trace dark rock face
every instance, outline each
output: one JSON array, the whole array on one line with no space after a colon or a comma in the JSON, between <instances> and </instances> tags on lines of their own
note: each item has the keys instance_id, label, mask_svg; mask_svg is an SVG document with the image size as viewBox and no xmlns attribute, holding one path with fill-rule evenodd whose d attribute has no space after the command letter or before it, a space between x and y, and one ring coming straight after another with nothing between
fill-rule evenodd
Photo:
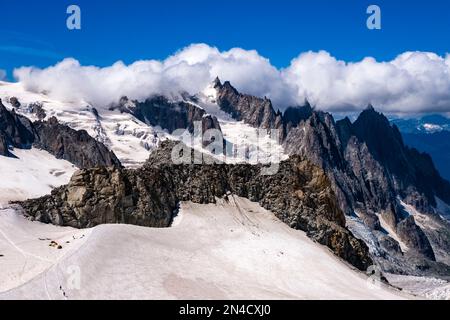
<instances>
[{"instance_id":1,"label":"dark rock face","mask_svg":"<svg viewBox=\"0 0 450 320\"><path fill-rule=\"evenodd\" d=\"M16 114L14 110L10 112L5 108L0 99L0 134L2 137L3 145L10 145L14 147L21 148L30 148L34 140L34 132L32 123L26 118L20 115ZM6 149L3 147L2 149L8 150ZM3 155L7 155L4 152Z\"/></svg>"},{"instance_id":2,"label":"dark rock face","mask_svg":"<svg viewBox=\"0 0 450 320\"><path fill-rule=\"evenodd\" d=\"M134 170L118 168L97 168L79 171L68 185L54 190L50 196L21 203L27 215L43 222L76 227L89 227L102 223L128 223L145 226L166 227L170 225L179 201L192 201L198 203L214 203L216 198L233 194L258 202L265 208L275 213L278 218L293 228L306 231L309 237L330 248L336 254L360 269L365 270L372 262L368 255L368 248L362 241L355 238L345 227L345 216L339 208L328 178L321 169L297 156L280 164L280 171L272 176L260 175L261 167L246 164L234 165L205 164L201 165L176 165L167 161L175 144L171 142L164 142L161 147L142 168Z\"/></svg>"},{"instance_id":3,"label":"dark rock face","mask_svg":"<svg viewBox=\"0 0 450 320\"><path fill-rule=\"evenodd\" d=\"M16 109L21 107L21 103L19 101L16 97L11 97L9 100L9 101L13 108L17 108Z\"/></svg>"},{"instance_id":4,"label":"dark rock face","mask_svg":"<svg viewBox=\"0 0 450 320\"><path fill-rule=\"evenodd\" d=\"M28 105L28 109L30 113L35 114L40 121L41 121L47 117L45 116L47 116L43 107L41 103L32 103Z\"/></svg>"},{"instance_id":5,"label":"dark rock face","mask_svg":"<svg viewBox=\"0 0 450 320\"><path fill-rule=\"evenodd\" d=\"M440 217L433 216L428 216L430 226L422 225L422 229L432 246L437 261L444 263L450 266L450 258L448 253L450 252L450 223L445 220L443 224Z\"/></svg>"},{"instance_id":6,"label":"dark rock face","mask_svg":"<svg viewBox=\"0 0 450 320\"><path fill-rule=\"evenodd\" d=\"M6 136L1 132L0 133L0 156L9 156L9 152L8 147Z\"/></svg>"},{"instance_id":7,"label":"dark rock face","mask_svg":"<svg viewBox=\"0 0 450 320\"><path fill-rule=\"evenodd\" d=\"M353 204L363 203L364 197L364 193L356 175L346 160L343 145L340 139L338 128L335 124L333 118L329 114L318 112L314 112L311 117L301 123L289 131L284 142L285 151L289 154L300 154L307 157L317 165L321 166L328 174L333 184L340 205L343 211L348 214L352 214L354 209ZM364 154L364 147L358 144L348 144L353 150L347 155L359 158L358 154ZM365 180L363 175L360 179ZM365 169L365 165L360 167Z\"/></svg>"},{"instance_id":8,"label":"dark rock face","mask_svg":"<svg viewBox=\"0 0 450 320\"><path fill-rule=\"evenodd\" d=\"M84 130L77 131L59 123L56 118L52 117L46 122L39 121L34 124L36 135L35 146L39 148L47 151L52 154L57 158L66 160L74 164L80 168L89 168L99 166L121 166L120 162L113 152L109 151L104 145L93 138Z\"/></svg>"},{"instance_id":9,"label":"dark rock face","mask_svg":"<svg viewBox=\"0 0 450 320\"><path fill-rule=\"evenodd\" d=\"M402 135L404 139L405 144L411 147L415 148L420 151L428 153L432 158L439 172L446 180L450 181L450 166L448 165L450 162L450 131L445 130L440 132L428 133L420 132L410 133L402 131Z\"/></svg>"},{"instance_id":10,"label":"dark rock face","mask_svg":"<svg viewBox=\"0 0 450 320\"><path fill-rule=\"evenodd\" d=\"M270 100L265 98L263 99L248 95L240 94L228 81L221 85L220 79L216 79L214 86L217 91L217 102L220 108L231 115L235 120L243 121L248 124L255 127L267 129L275 129L282 128L282 117L280 112L275 112Z\"/></svg>"},{"instance_id":11,"label":"dark rock face","mask_svg":"<svg viewBox=\"0 0 450 320\"><path fill-rule=\"evenodd\" d=\"M415 183L418 187L418 191L422 193L426 196L426 201L421 199L420 197L415 199L410 198L409 202L417 208L422 209L425 213L430 211L426 209L430 205L434 207L436 206L436 202L434 196L435 195L448 204L450 203L450 183L441 177L440 173L437 171L431 158L428 154L420 152L413 148L407 148L409 158L412 159L413 167L416 173Z\"/></svg>"},{"instance_id":12,"label":"dark rock face","mask_svg":"<svg viewBox=\"0 0 450 320\"><path fill-rule=\"evenodd\" d=\"M87 168L99 166L121 166L120 162L113 152L109 151L104 145L93 138L85 131L77 131L72 129L65 125L58 123L57 119L53 117L47 121L40 121L33 123L25 117L17 114L13 111L9 112L0 101L0 155L5 156L10 156L8 146L21 149L35 147L45 150L53 155L57 158L66 160L74 164L80 168Z\"/></svg>"},{"instance_id":13,"label":"dark rock face","mask_svg":"<svg viewBox=\"0 0 450 320\"><path fill-rule=\"evenodd\" d=\"M306 101L304 106L296 107L291 107L287 108L283 114L283 123L285 128L285 132L289 132L290 131L292 127L296 127L301 121L305 121L313 115L313 109L309 103L310 102Z\"/></svg>"},{"instance_id":14,"label":"dark rock face","mask_svg":"<svg viewBox=\"0 0 450 320\"><path fill-rule=\"evenodd\" d=\"M330 114L316 112L299 126L290 130L284 142L286 150L291 154L302 154L325 169L332 183L342 209L349 214L356 210L365 221L369 215L373 219L378 219L374 213L378 213L394 230L405 218L397 203L397 197L414 206L422 212L433 214L434 195L440 194L444 197L450 193L446 183L439 176L431 162L426 156L404 146L401 136L396 127L391 127L387 119L372 108L367 108L353 124L346 118L335 123ZM413 221L403 223L411 233L403 233L405 239L410 236L410 241L405 240L413 249L430 259L434 259L432 247L418 226L412 228Z\"/></svg>"},{"instance_id":15,"label":"dark rock face","mask_svg":"<svg viewBox=\"0 0 450 320\"><path fill-rule=\"evenodd\" d=\"M399 223L407 227L411 234L404 233L405 237L411 237L408 242L412 249L430 259L434 259L433 250L427 238L419 227L410 227L416 223L412 221L403 222L406 218L398 204L397 197L425 213L434 215L436 205L434 195L449 203L450 184L439 176L430 157L405 146L400 133L396 127L391 125L385 116L378 113L370 105L353 124L348 118L335 122L330 114L314 110L307 102L304 107L288 108L282 116L275 112L269 100L257 98L239 93L228 81L223 84L216 78L215 87L218 93L218 103L221 108L235 118L256 127L282 129L283 144L287 154L301 156L308 159L325 170L335 193L340 207L346 214L351 215L356 211L372 230L380 229L379 217L382 217L395 231Z\"/></svg>"},{"instance_id":16,"label":"dark rock face","mask_svg":"<svg viewBox=\"0 0 450 320\"><path fill-rule=\"evenodd\" d=\"M119 104L122 111L131 113L140 120L153 126L158 126L169 131L171 133L178 129L187 129L190 133L194 132L194 128L195 122L200 122L203 132L210 129L214 129L221 130L220 125L216 117L209 115L202 109L190 103L182 101L173 102L162 96L155 96L143 102L132 101L133 106L130 108L124 108L124 106L130 102L126 97L122 98Z\"/></svg>"},{"instance_id":17,"label":"dark rock face","mask_svg":"<svg viewBox=\"0 0 450 320\"><path fill-rule=\"evenodd\" d=\"M450 183L441 178L434 165L431 159L428 155L419 153L417 150L406 147L399 131L395 125L391 126L385 116L369 108L362 113L353 125L355 133L359 140L365 143L374 159L383 165L386 171L391 176L393 189L410 204L414 205L419 211L427 213L434 213L432 208L436 206L435 195L450 203ZM414 194L414 199L410 196Z\"/></svg>"},{"instance_id":18,"label":"dark rock face","mask_svg":"<svg viewBox=\"0 0 450 320\"><path fill-rule=\"evenodd\" d=\"M405 242L408 247L412 247L416 249L420 253L431 260L435 262L435 256L430 243L424 232L417 226L413 217L409 216L403 220L398 223L396 231L401 240Z\"/></svg>"}]
</instances>

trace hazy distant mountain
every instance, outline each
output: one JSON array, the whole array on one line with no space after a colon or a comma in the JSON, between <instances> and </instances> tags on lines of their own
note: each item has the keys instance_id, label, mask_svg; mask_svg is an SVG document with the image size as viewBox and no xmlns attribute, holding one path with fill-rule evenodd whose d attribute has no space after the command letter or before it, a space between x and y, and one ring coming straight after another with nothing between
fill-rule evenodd
<instances>
[{"instance_id":1,"label":"hazy distant mountain","mask_svg":"<svg viewBox=\"0 0 450 320\"><path fill-rule=\"evenodd\" d=\"M420 151L430 154L438 170L445 179L450 180L450 119L440 115L429 115L415 119L397 119L391 120L391 123L396 124L402 134L407 145L415 148Z\"/></svg>"},{"instance_id":2,"label":"hazy distant mountain","mask_svg":"<svg viewBox=\"0 0 450 320\"><path fill-rule=\"evenodd\" d=\"M450 119L438 114L424 116L416 119L394 119L390 121L397 126L401 132L408 133L432 133L444 131L450 131Z\"/></svg>"},{"instance_id":3,"label":"hazy distant mountain","mask_svg":"<svg viewBox=\"0 0 450 320\"><path fill-rule=\"evenodd\" d=\"M445 131L430 133L402 133L406 144L419 150L423 152L430 154L437 168L441 174L444 178L450 181L450 131L443 130Z\"/></svg>"}]
</instances>

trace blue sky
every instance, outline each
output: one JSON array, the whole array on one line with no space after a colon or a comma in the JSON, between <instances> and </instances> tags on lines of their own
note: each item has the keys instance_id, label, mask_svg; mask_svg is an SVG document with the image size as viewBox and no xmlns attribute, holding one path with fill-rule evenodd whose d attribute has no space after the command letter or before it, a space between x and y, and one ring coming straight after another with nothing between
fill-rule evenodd
<instances>
[{"instance_id":1,"label":"blue sky","mask_svg":"<svg viewBox=\"0 0 450 320\"><path fill-rule=\"evenodd\" d=\"M107 66L118 60L130 63L139 59L162 59L189 44L203 42L223 50L238 47L257 50L261 55L269 58L272 64L278 67L285 67L301 52L312 50L326 50L339 59L355 61L371 55L378 60L390 60L402 52L411 50L430 51L443 55L450 50L450 1L438 0L416 1L316 0L312 1L290 0L235 0L217 1L195 0L188 1L176 0L154 1L132 0L123 1L89 0L57 0L26 1L20 0L9 1L1 0L0 7L2 17L0 27L0 69L6 69L10 76L13 68L26 65L44 67L55 63L65 57L76 57L82 64ZM366 7L371 4L378 4L382 10L382 31L371 31L366 28ZM78 4L82 11L82 31L69 31L66 27L66 9L69 4Z\"/></svg>"}]
</instances>

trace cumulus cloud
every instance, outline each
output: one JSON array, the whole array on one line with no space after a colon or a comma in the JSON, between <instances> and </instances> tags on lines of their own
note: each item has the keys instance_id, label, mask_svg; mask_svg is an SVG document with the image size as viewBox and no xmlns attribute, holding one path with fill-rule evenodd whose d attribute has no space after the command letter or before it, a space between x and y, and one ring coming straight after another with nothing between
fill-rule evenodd
<instances>
[{"instance_id":1,"label":"cumulus cloud","mask_svg":"<svg viewBox=\"0 0 450 320\"><path fill-rule=\"evenodd\" d=\"M271 98L275 106L281 109L291 105L303 104L306 98L319 108L329 111L354 111L362 109L369 103L388 113L443 112L450 112L450 55L443 57L428 52L405 52L389 62L379 62L369 57L357 62L350 63L336 59L325 51L303 53L296 57L287 68L278 69L255 51L236 48L221 52L217 48L202 44L194 44L183 49L163 61L155 60L138 61L130 65L118 62L109 67L81 66L77 60L69 58L51 67L43 69L28 67L19 68L14 71L14 77L25 85L27 89L38 92L44 91L53 97L64 100L89 102L97 106L105 106L118 101L121 96L125 95L133 99L142 100L154 94L173 95L183 91L194 94L202 90L217 76L224 80L229 80L241 92Z\"/></svg>"},{"instance_id":2,"label":"cumulus cloud","mask_svg":"<svg viewBox=\"0 0 450 320\"><path fill-rule=\"evenodd\" d=\"M306 97L319 106L335 111L345 111L359 109L369 103L386 112L398 112L402 113L419 112L450 112L450 56L448 55L444 58L433 53L419 52L407 52L400 55L390 62L378 62L374 59L369 57L354 63L347 63L336 59L326 52L322 51L317 53L311 52L305 53L293 60L288 69L282 71L285 80L296 85L297 90L296 95L300 97Z\"/></svg>"},{"instance_id":3,"label":"cumulus cloud","mask_svg":"<svg viewBox=\"0 0 450 320\"><path fill-rule=\"evenodd\" d=\"M0 80L2 80L6 79L6 76L7 74L5 70L0 69Z\"/></svg>"}]
</instances>

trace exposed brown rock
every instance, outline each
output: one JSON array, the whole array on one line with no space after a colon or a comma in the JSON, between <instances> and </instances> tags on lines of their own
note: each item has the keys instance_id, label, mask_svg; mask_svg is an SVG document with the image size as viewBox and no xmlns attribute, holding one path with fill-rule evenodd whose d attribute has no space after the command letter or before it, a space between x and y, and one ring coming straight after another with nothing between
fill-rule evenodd
<instances>
[{"instance_id":1,"label":"exposed brown rock","mask_svg":"<svg viewBox=\"0 0 450 320\"><path fill-rule=\"evenodd\" d=\"M97 168L82 170L75 174L68 185L54 190L51 195L38 199L27 201L20 203L29 216L46 223L53 223L80 228L93 226L104 223L124 223L155 227L169 227L177 208L179 201L192 201L198 203L214 203L217 197L225 197L229 194L245 197L272 211L284 222L293 228L303 230L313 239L329 247L332 251L358 268L364 270L372 263L368 255L368 248L362 241L355 238L345 227L345 216L339 208L328 178L322 170L301 158L296 156L280 164L280 170L273 176L260 175L262 167L246 164L232 165L208 164L198 165L175 165L166 161L170 156L174 144L166 141L147 164L140 169L130 170L119 168Z\"/></svg>"}]
</instances>

